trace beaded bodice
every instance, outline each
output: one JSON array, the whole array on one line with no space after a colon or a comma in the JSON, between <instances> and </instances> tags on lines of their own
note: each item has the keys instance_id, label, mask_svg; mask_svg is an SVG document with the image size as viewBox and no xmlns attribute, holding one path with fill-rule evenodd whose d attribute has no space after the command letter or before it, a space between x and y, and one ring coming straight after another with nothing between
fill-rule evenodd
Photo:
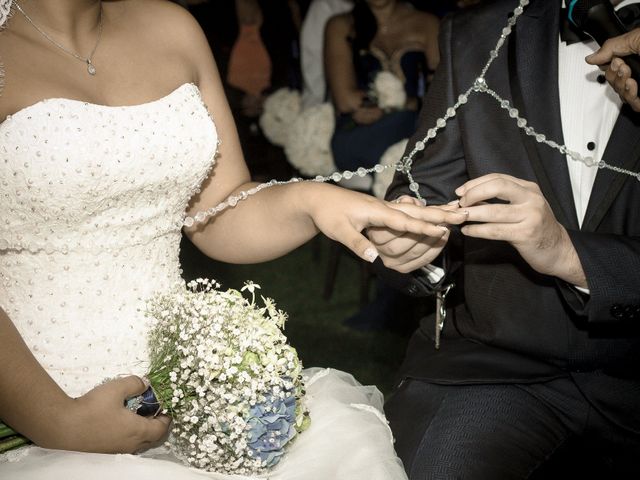
<instances>
[{"instance_id":1,"label":"beaded bodice","mask_svg":"<svg viewBox=\"0 0 640 480\"><path fill-rule=\"evenodd\" d=\"M187 204L209 173L217 147L217 133L195 85L185 83L164 98L138 106L110 107L66 99L48 99L19 111L0 125L0 304L16 325L29 347L55 380L71 395L82 394L106 378L129 373L145 372L147 325L143 313L146 297L180 280L179 249L182 222Z\"/></svg>"}]
</instances>

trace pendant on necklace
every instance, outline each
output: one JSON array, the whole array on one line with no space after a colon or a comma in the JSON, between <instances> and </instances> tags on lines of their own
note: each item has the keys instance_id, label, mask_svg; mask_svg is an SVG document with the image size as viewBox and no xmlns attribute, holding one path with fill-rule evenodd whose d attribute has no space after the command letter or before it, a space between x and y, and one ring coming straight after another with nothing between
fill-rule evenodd
<instances>
[{"instance_id":1,"label":"pendant on necklace","mask_svg":"<svg viewBox=\"0 0 640 480\"><path fill-rule=\"evenodd\" d=\"M92 64L91 60L88 59L86 62L87 64L87 70L90 75L94 76L96 73L96 69L94 65Z\"/></svg>"}]
</instances>

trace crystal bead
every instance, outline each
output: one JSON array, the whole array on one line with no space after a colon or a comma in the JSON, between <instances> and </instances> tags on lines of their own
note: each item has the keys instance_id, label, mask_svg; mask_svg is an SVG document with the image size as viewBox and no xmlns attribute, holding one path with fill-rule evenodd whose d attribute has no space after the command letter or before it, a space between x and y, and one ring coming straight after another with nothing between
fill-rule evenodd
<instances>
[{"instance_id":1,"label":"crystal bead","mask_svg":"<svg viewBox=\"0 0 640 480\"><path fill-rule=\"evenodd\" d=\"M231 197L230 199L229 197L228 203L231 207L235 207L236 206L238 202L238 198L236 197Z\"/></svg>"},{"instance_id":2,"label":"crystal bead","mask_svg":"<svg viewBox=\"0 0 640 480\"><path fill-rule=\"evenodd\" d=\"M430 139L435 138L437 134L437 133L436 129L432 129L434 128L430 129L429 129L427 133L427 138Z\"/></svg>"},{"instance_id":3,"label":"crystal bead","mask_svg":"<svg viewBox=\"0 0 640 480\"><path fill-rule=\"evenodd\" d=\"M189 228L193 226L195 222L195 220L191 217L186 217L183 222L185 227Z\"/></svg>"},{"instance_id":4,"label":"crystal bead","mask_svg":"<svg viewBox=\"0 0 640 480\"><path fill-rule=\"evenodd\" d=\"M357 173L358 176L363 177L367 175L367 172L365 168L361 167L359 168L358 168L356 173Z\"/></svg>"},{"instance_id":5,"label":"crystal bead","mask_svg":"<svg viewBox=\"0 0 640 480\"><path fill-rule=\"evenodd\" d=\"M331 175L331 179L335 182L340 182L342 179L342 174L336 172Z\"/></svg>"},{"instance_id":6,"label":"crystal bead","mask_svg":"<svg viewBox=\"0 0 640 480\"><path fill-rule=\"evenodd\" d=\"M416 150L421 151L425 149L425 143L422 141L417 141L415 145Z\"/></svg>"},{"instance_id":7,"label":"crystal bead","mask_svg":"<svg viewBox=\"0 0 640 480\"><path fill-rule=\"evenodd\" d=\"M509 116L512 118L517 118L519 114L519 112L517 109L513 108L512 108L510 109L509 110Z\"/></svg>"},{"instance_id":8,"label":"crystal bead","mask_svg":"<svg viewBox=\"0 0 640 480\"><path fill-rule=\"evenodd\" d=\"M343 172L343 177L347 180L351 180L349 179L353 178L353 172L347 170Z\"/></svg>"},{"instance_id":9,"label":"crystal bead","mask_svg":"<svg viewBox=\"0 0 640 480\"><path fill-rule=\"evenodd\" d=\"M458 98L458 102L461 104L466 104L468 101L468 96L465 94L461 94Z\"/></svg>"},{"instance_id":10,"label":"crystal bead","mask_svg":"<svg viewBox=\"0 0 640 480\"><path fill-rule=\"evenodd\" d=\"M415 182L411 182L413 183L410 183L409 188L412 192L417 193L419 190L419 184Z\"/></svg>"},{"instance_id":11,"label":"crystal bead","mask_svg":"<svg viewBox=\"0 0 640 480\"><path fill-rule=\"evenodd\" d=\"M374 166L374 169L376 173L382 173L384 170L384 166L378 164Z\"/></svg>"},{"instance_id":12,"label":"crystal bead","mask_svg":"<svg viewBox=\"0 0 640 480\"><path fill-rule=\"evenodd\" d=\"M536 141L540 143L542 143L546 140L546 136L542 134L537 134L535 137Z\"/></svg>"},{"instance_id":13,"label":"crystal bead","mask_svg":"<svg viewBox=\"0 0 640 480\"><path fill-rule=\"evenodd\" d=\"M447 116L450 117L454 117L456 114L456 109L451 107L447 109Z\"/></svg>"},{"instance_id":14,"label":"crystal bead","mask_svg":"<svg viewBox=\"0 0 640 480\"><path fill-rule=\"evenodd\" d=\"M527 124L527 120L523 118L518 118L517 123L518 127L522 128L526 126Z\"/></svg>"},{"instance_id":15,"label":"crystal bead","mask_svg":"<svg viewBox=\"0 0 640 480\"><path fill-rule=\"evenodd\" d=\"M436 124L438 128L444 128L446 125L446 120L442 118L438 118L440 119L437 119Z\"/></svg>"},{"instance_id":16,"label":"crystal bead","mask_svg":"<svg viewBox=\"0 0 640 480\"><path fill-rule=\"evenodd\" d=\"M206 218L206 216L204 212L200 211L195 215L194 220L199 223L203 222Z\"/></svg>"}]
</instances>

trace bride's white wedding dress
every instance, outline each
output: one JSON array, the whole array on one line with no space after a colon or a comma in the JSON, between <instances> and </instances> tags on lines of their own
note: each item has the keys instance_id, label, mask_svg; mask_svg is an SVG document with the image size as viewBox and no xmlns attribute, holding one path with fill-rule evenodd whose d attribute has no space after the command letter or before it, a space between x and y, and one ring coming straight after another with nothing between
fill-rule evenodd
<instances>
[{"instance_id":1,"label":"bride's white wedding dress","mask_svg":"<svg viewBox=\"0 0 640 480\"><path fill-rule=\"evenodd\" d=\"M147 324L141 312L146 298L180 280L179 258L180 226L187 204L211 170L218 142L216 131L195 85L185 84L159 100L136 106L108 107L67 99L48 99L23 109L0 124L0 302L41 364L69 395L77 397L107 378L130 373L145 373ZM351 376L334 370L306 370L312 425L298 438L281 464L268 477L273 480L393 480L406 478L400 461L394 454L391 435L382 415L382 395L373 387L361 387ZM241 478L201 472L182 466L163 447L140 455L104 455L57 451L28 447L0 456L0 479L103 479L172 480Z\"/></svg>"}]
</instances>

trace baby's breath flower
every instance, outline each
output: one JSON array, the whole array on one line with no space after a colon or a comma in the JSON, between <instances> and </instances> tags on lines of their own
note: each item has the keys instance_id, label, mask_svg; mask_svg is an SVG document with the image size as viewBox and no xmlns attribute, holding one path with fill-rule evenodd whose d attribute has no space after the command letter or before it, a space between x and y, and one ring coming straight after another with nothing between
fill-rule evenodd
<instances>
[{"instance_id":1,"label":"baby's breath flower","mask_svg":"<svg viewBox=\"0 0 640 480\"><path fill-rule=\"evenodd\" d=\"M163 411L174 418L170 446L177 455L189 464L198 468L224 473L246 475L260 473L279 462L289 441L306 427L308 420L301 393L304 389L300 374L302 367L294 349L288 345L282 330L287 314L277 309L273 300L262 296L263 308L255 304L255 293L261 286L247 281L240 291L251 294L250 302L236 290L220 291L218 283L205 279L198 279L152 299L146 313L154 327L149 339L152 367L149 375L155 392L163 405Z\"/></svg>"}]
</instances>

